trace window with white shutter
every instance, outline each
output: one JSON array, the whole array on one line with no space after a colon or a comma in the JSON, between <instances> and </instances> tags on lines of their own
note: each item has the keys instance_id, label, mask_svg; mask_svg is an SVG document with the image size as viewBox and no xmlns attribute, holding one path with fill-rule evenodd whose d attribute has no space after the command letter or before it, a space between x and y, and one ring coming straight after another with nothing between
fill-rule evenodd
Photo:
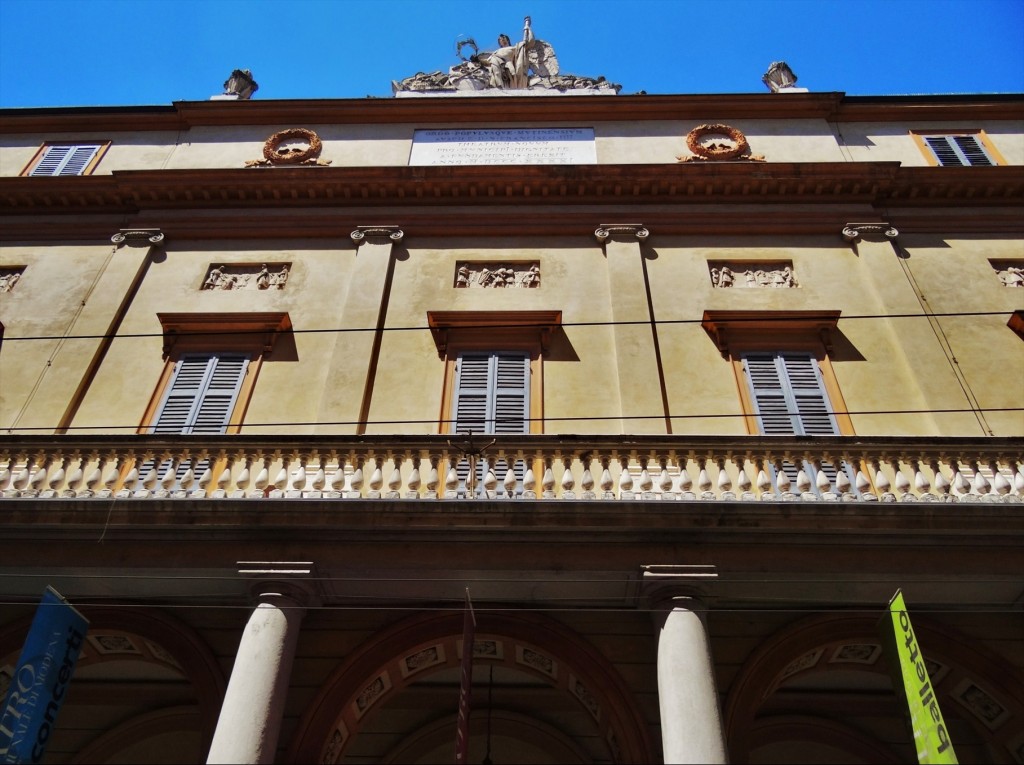
<instances>
[{"instance_id":1,"label":"window with white shutter","mask_svg":"<svg viewBox=\"0 0 1024 765\"><path fill-rule=\"evenodd\" d=\"M790 352L754 352L741 355L744 365L762 433L766 435L838 435L840 431L831 410L817 362L810 353Z\"/></svg>"},{"instance_id":2,"label":"window with white shutter","mask_svg":"<svg viewBox=\"0 0 1024 765\"><path fill-rule=\"evenodd\" d=\"M237 354L189 354L177 361L172 379L168 387L151 432L156 433L206 434L225 434L249 360L248 356Z\"/></svg>"},{"instance_id":3,"label":"window with white shutter","mask_svg":"<svg viewBox=\"0 0 1024 765\"><path fill-rule=\"evenodd\" d=\"M827 436L840 435L840 430L830 402L817 361L812 354L801 352L748 352L741 356L761 433L765 435L794 435ZM784 460L782 467L792 484L796 484L798 469L793 463ZM826 463L821 468L834 487L837 475L834 465ZM807 463L803 467L813 483L816 470L814 465ZM844 468L849 475L850 468Z\"/></svg>"},{"instance_id":4,"label":"window with white shutter","mask_svg":"<svg viewBox=\"0 0 1024 765\"><path fill-rule=\"evenodd\" d=\"M93 162L109 143L103 142L94 143L45 145L27 175L48 177L63 176L79 176L85 174Z\"/></svg>"},{"instance_id":5,"label":"window with white shutter","mask_svg":"<svg viewBox=\"0 0 1024 765\"><path fill-rule=\"evenodd\" d=\"M465 352L456 357L455 384L452 408L452 432L460 434L524 434L530 432L530 356L525 352ZM499 460L491 466L500 484L504 480L508 467L504 460ZM468 460L463 460L456 469L463 487L469 474ZM475 484L480 491L486 467L482 459L477 467ZM525 469L520 461L512 467L520 490Z\"/></svg>"},{"instance_id":6,"label":"window with white shutter","mask_svg":"<svg viewBox=\"0 0 1024 765\"><path fill-rule=\"evenodd\" d=\"M249 357L241 354L190 354L178 359L150 432L161 434L221 434L226 433L249 362ZM180 478L190 466L197 478L206 470L208 459L190 461L184 460L178 465L176 478ZM158 468L158 476L162 478L171 467L170 461ZM145 475L153 464L149 460L139 468L140 475Z\"/></svg>"},{"instance_id":7,"label":"window with white shutter","mask_svg":"<svg viewBox=\"0 0 1024 765\"><path fill-rule=\"evenodd\" d=\"M912 131L911 134L931 164L941 166L991 166L1007 164L983 131L966 130L964 131Z\"/></svg>"}]
</instances>

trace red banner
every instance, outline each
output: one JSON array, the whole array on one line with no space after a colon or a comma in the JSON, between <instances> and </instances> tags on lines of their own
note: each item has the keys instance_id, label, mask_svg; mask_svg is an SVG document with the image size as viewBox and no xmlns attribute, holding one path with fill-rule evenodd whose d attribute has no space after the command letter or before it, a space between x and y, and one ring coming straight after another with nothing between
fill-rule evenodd
<instances>
[{"instance_id":1,"label":"red banner","mask_svg":"<svg viewBox=\"0 0 1024 765\"><path fill-rule=\"evenodd\" d=\"M473 650L474 644L476 623L469 592L467 587L464 617L462 652L460 692L458 710L455 759L456 765L463 765L468 762L469 738L469 720L471 709L472 675Z\"/></svg>"}]
</instances>

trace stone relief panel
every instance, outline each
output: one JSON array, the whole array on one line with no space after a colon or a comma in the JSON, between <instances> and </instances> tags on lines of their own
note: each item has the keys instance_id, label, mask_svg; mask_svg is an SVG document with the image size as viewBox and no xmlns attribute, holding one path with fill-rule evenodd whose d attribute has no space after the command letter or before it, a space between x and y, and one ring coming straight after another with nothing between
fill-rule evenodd
<instances>
[{"instance_id":1,"label":"stone relief panel","mask_svg":"<svg viewBox=\"0 0 1024 765\"><path fill-rule=\"evenodd\" d=\"M11 292L20 279L22 274L25 270L25 266L15 266L13 267L0 267L0 293L4 293Z\"/></svg>"},{"instance_id":2,"label":"stone relief panel","mask_svg":"<svg viewBox=\"0 0 1024 765\"><path fill-rule=\"evenodd\" d=\"M479 262L459 261L456 265L454 288L536 288L540 286L541 274L538 262Z\"/></svg>"},{"instance_id":3,"label":"stone relief panel","mask_svg":"<svg viewBox=\"0 0 1024 765\"><path fill-rule=\"evenodd\" d=\"M201 290L266 290L270 289L283 290L288 280L291 263L211 265L201 286Z\"/></svg>"},{"instance_id":4,"label":"stone relief panel","mask_svg":"<svg viewBox=\"0 0 1024 765\"><path fill-rule=\"evenodd\" d=\"M998 261L992 260L990 263L995 271L998 278L1004 286L1009 287L1024 288L1024 261L1014 261L1010 260Z\"/></svg>"},{"instance_id":5,"label":"stone relief panel","mask_svg":"<svg viewBox=\"0 0 1024 765\"><path fill-rule=\"evenodd\" d=\"M735 261L709 261L710 280L715 288L790 288L799 286L791 261L761 262Z\"/></svg>"}]
</instances>

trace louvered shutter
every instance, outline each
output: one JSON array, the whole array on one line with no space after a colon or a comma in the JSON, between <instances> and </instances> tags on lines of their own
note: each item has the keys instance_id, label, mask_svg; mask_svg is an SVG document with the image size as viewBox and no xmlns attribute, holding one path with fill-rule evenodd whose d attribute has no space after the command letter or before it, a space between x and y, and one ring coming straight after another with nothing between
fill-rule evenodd
<instances>
[{"instance_id":1,"label":"louvered shutter","mask_svg":"<svg viewBox=\"0 0 1024 765\"><path fill-rule=\"evenodd\" d=\"M519 434L529 432L529 385L530 375L529 356L517 353L464 353L456 360L456 380L453 407L454 433ZM507 468L505 461L499 460L492 466L499 483L503 481ZM468 460L464 460L456 468L463 487L469 472ZM512 468L521 488L525 467L520 461ZM478 466L475 482L480 489L485 473L485 465L482 459Z\"/></svg>"},{"instance_id":2,"label":"louvered shutter","mask_svg":"<svg viewBox=\"0 0 1024 765\"><path fill-rule=\"evenodd\" d=\"M743 356L744 366L752 393L761 430L764 435L839 435L838 425L832 411L816 360L808 353L750 353ZM784 462L783 469L793 483L797 479L796 465ZM823 465L822 469L834 486L837 473L832 465ZM809 477L814 480L814 467L807 465Z\"/></svg>"},{"instance_id":3,"label":"louvered shutter","mask_svg":"<svg viewBox=\"0 0 1024 765\"><path fill-rule=\"evenodd\" d=\"M744 364L752 392L762 433L766 435L837 435L839 431L832 413L816 361L810 354L790 353L751 353L744 356Z\"/></svg>"},{"instance_id":4,"label":"louvered shutter","mask_svg":"<svg viewBox=\"0 0 1024 765\"><path fill-rule=\"evenodd\" d=\"M47 148L43 156L30 173L30 176L74 176L81 175L99 150L101 145L91 144L89 145L65 146L51 146Z\"/></svg>"},{"instance_id":5,"label":"louvered shutter","mask_svg":"<svg viewBox=\"0 0 1024 765\"><path fill-rule=\"evenodd\" d=\"M926 136L925 141L934 154L940 165L945 166L990 166L994 164L985 151L983 146L975 135L949 135L947 136Z\"/></svg>"},{"instance_id":6,"label":"louvered shutter","mask_svg":"<svg viewBox=\"0 0 1024 765\"><path fill-rule=\"evenodd\" d=\"M236 354L214 355L186 355L177 364L152 429L152 433L207 434L221 434L225 432L248 365L248 357ZM206 468L208 460L199 460L192 466L197 479ZM184 460L178 467L177 474L180 479L190 464ZM153 463L148 462L140 466L140 476L144 476ZM170 465L166 463L158 471L161 478Z\"/></svg>"}]
</instances>

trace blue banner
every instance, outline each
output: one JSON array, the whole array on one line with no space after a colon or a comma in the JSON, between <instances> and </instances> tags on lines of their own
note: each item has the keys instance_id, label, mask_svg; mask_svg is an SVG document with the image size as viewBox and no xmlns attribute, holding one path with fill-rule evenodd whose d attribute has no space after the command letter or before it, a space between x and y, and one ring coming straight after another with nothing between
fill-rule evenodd
<instances>
[{"instance_id":1,"label":"blue banner","mask_svg":"<svg viewBox=\"0 0 1024 765\"><path fill-rule=\"evenodd\" d=\"M78 658L89 622L52 588L47 587L32 623L0 713L0 763L38 763L42 758L48 741L52 733Z\"/></svg>"}]
</instances>

